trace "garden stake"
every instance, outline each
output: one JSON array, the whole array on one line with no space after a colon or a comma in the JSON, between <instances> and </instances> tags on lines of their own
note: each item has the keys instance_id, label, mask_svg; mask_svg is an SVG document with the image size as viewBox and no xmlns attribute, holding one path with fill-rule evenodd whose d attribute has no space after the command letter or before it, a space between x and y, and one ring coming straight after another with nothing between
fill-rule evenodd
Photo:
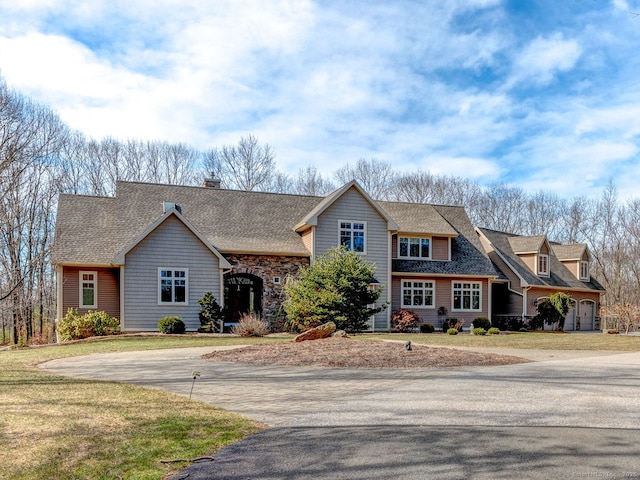
<instances>
[{"instance_id":1,"label":"garden stake","mask_svg":"<svg viewBox=\"0 0 640 480\"><path fill-rule=\"evenodd\" d=\"M196 378L200 376L200 372L196 371L195 370L192 374L193 378L192 384L189 397L189 400L191 400L192 393Z\"/></svg>"}]
</instances>

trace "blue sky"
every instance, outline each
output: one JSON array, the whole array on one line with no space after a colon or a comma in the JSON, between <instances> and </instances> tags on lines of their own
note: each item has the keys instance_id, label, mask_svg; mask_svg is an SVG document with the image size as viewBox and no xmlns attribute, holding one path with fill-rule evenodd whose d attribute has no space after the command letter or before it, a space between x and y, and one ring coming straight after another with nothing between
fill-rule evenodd
<instances>
[{"instance_id":1,"label":"blue sky","mask_svg":"<svg viewBox=\"0 0 640 480\"><path fill-rule=\"evenodd\" d=\"M466 0L379 1L371 0L223 0L199 2L172 0L108 0L102 1L0 0L0 73L12 88L54 108L66 123L92 137L182 142L204 149L234 143L250 132L275 149L278 168L290 174L312 164L325 175L358 158L375 158L389 162L399 171L423 170L466 177L484 185L502 181L535 192L542 189L563 196L599 196L610 178L615 181L621 197L635 197L640 173L640 15L640 0Z\"/></svg>"}]
</instances>

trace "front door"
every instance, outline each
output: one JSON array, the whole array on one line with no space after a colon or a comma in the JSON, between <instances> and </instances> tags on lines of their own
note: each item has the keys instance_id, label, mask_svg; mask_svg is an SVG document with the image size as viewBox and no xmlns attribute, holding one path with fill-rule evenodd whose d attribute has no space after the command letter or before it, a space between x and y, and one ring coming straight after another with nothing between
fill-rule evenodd
<instances>
[{"instance_id":1,"label":"front door","mask_svg":"<svg viewBox=\"0 0 640 480\"><path fill-rule=\"evenodd\" d=\"M262 279L254 275L248 274L236 274L225 277L224 283L226 315L226 321L233 323L239 322L240 318L244 315L250 313L261 314L262 289Z\"/></svg>"}]
</instances>

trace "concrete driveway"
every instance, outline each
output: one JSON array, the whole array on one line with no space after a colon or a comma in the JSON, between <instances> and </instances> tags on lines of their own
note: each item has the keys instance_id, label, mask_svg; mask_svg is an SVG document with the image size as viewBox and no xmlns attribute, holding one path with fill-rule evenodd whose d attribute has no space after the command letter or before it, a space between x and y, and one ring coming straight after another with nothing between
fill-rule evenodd
<instances>
[{"instance_id":1,"label":"concrete driveway","mask_svg":"<svg viewBox=\"0 0 640 480\"><path fill-rule=\"evenodd\" d=\"M273 427L217 453L214 462L195 464L174 477L193 479L351 479L392 478L420 479L569 478L640 478L640 353L598 352L500 351L524 355L538 362L506 366L400 370L264 367L208 362L199 357L212 347L95 355L56 360L42 365L45 370L61 375L132 383L189 395L193 371L200 371L192 397L264 421Z\"/></svg>"}]
</instances>

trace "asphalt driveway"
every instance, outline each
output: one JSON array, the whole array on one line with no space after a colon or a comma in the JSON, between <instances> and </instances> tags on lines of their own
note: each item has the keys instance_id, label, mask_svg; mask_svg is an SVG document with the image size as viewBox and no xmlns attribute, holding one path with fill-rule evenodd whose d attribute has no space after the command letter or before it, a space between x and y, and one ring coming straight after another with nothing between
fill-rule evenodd
<instances>
[{"instance_id":1,"label":"asphalt driveway","mask_svg":"<svg viewBox=\"0 0 640 480\"><path fill-rule=\"evenodd\" d=\"M441 369L343 369L296 367L262 367L204 361L199 357L212 347L93 355L52 361L41 366L49 372L76 377L127 382L189 395L193 371L200 371L192 397L249 416L273 427L217 453L213 462L196 464L174 477L193 479L341 479L400 478L414 479L513 478L640 478L640 353L598 352L503 352L524 355L538 362L496 367L472 367Z\"/></svg>"}]
</instances>

